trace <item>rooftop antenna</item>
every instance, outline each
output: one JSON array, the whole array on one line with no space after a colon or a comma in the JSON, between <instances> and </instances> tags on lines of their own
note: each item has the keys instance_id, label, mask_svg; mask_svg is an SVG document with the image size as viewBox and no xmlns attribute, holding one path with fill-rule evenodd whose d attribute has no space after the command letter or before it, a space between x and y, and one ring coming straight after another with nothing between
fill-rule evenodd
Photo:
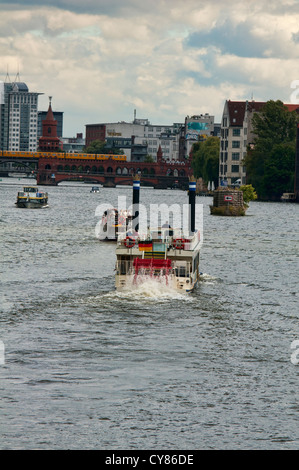
<instances>
[{"instance_id":1,"label":"rooftop antenna","mask_svg":"<svg viewBox=\"0 0 299 470\"><path fill-rule=\"evenodd\" d=\"M7 71L5 81L5 83L10 83L11 82L8 70L8 63L7 65Z\"/></svg>"},{"instance_id":2,"label":"rooftop antenna","mask_svg":"<svg viewBox=\"0 0 299 470\"><path fill-rule=\"evenodd\" d=\"M14 82L18 82L16 81L20 82L19 66L19 62L18 65L17 72Z\"/></svg>"}]
</instances>

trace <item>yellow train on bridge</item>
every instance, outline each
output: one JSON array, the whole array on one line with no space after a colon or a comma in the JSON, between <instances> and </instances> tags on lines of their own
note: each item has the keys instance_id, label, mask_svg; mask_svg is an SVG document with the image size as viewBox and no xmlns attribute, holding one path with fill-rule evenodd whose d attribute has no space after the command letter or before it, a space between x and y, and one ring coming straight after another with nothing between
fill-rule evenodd
<instances>
[{"instance_id":1,"label":"yellow train on bridge","mask_svg":"<svg viewBox=\"0 0 299 470\"><path fill-rule=\"evenodd\" d=\"M111 159L118 161L127 161L126 155L108 154L97 154L75 153L53 152L38 152L20 151L16 151L0 150L0 156L12 158L34 158L32 159L41 158L48 158L71 159L77 159L96 160L103 161Z\"/></svg>"}]
</instances>

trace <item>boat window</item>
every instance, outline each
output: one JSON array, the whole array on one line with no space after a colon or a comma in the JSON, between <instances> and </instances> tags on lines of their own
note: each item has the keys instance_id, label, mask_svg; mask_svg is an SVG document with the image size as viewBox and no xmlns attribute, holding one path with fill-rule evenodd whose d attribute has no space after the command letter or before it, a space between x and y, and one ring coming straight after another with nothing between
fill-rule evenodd
<instances>
[{"instance_id":1,"label":"boat window","mask_svg":"<svg viewBox=\"0 0 299 470\"><path fill-rule=\"evenodd\" d=\"M124 275L125 273L126 275L127 262L125 261L121 261L120 264L120 274Z\"/></svg>"},{"instance_id":2,"label":"boat window","mask_svg":"<svg viewBox=\"0 0 299 470\"><path fill-rule=\"evenodd\" d=\"M24 192L36 192L36 188L30 187L24 187Z\"/></svg>"},{"instance_id":3,"label":"boat window","mask_svg":"<svg viewBox=\"0 0 299 470\"><path fill-rule=\"evenodd\" d=\"M186 267L184 266L178 266L178 276L181 277L186 277Z\"/></svg>"},{"instance_id":4,"label":"boat window","mask_svg":"<svg viewBox=\"0 0 299 470\"><path fill-rule=\"evenodd\" d=\"M120 259L119 258L118 264L118 268L121 275L124 275L129 273L131 265L131 261L129 257L128 257L125 256Z\"/></svg>"}]
</instances>

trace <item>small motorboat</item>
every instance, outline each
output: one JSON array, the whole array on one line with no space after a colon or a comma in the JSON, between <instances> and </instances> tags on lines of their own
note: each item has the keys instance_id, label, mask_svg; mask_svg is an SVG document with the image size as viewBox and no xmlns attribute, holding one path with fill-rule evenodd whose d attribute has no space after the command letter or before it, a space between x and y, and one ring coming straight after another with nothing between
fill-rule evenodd
<instances>
[{"instance_id":1,"label":"small motorboat","mask_svg":"<svg viewBox=\"0 0 299 470\"><path fill-rule=\"evenodd\" d=\"M37 187L33 186L27 186L23 187L23 191L19 191L17 195L17 200L15 204L20 208L41 208L48 207L48 193L40 191Z\"/></svg>"},{"instance_id":2,"label":"small motorboat","mask_svg":"<svg viewBox=\"0 0 299 470\"><path fill-rule=\"evenodd\" d=\"M98 186L93 186L90 191L90 193L99 193L100 189Z\"/></svg>"}]
</instances>

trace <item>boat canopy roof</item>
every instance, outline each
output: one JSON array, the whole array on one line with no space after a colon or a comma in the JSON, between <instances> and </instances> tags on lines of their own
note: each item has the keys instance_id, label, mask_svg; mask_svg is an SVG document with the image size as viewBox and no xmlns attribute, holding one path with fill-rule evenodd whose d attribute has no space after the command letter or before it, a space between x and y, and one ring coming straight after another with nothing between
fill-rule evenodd
<instances>
[{"instance_id":1,"label":"boat canopy roof","mask_svg":"<svg viewBox=\"0 0 299 470\"><path fill-rule=\"evenodd\" d=\"M23 191L26 192L38 192L38 188L37 187L29 186L25 186L27 187L23 187Z\"/></svg>"}]
</instances>

